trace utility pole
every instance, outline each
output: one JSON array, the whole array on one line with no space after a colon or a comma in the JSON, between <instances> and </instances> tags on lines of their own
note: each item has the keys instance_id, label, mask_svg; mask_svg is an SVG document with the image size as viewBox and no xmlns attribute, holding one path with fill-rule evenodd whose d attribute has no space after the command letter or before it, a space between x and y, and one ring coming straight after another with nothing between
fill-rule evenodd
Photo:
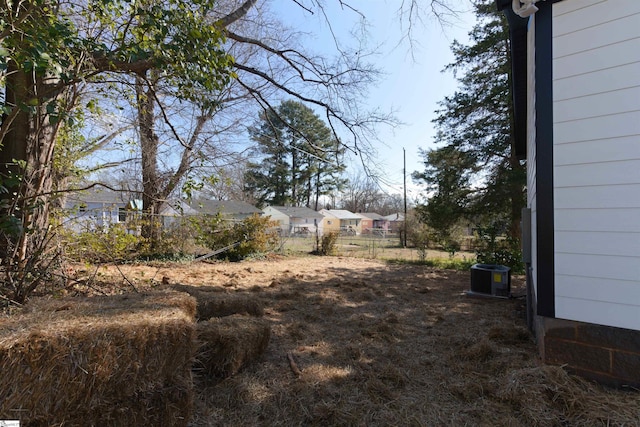
<instances>
[{"instance_id":1,"label":"utility pole","mask_svg":"<svg viewBox=\"0 0 640 427\"><path fill-rule=\"evenodd\" d=\"M403 243L403 247L406 248L407 246L407 195L406 172L406 151L403 146L403 162L404 194L404 217L403 226L404 232Z\"/></svg>"}]
</instances>

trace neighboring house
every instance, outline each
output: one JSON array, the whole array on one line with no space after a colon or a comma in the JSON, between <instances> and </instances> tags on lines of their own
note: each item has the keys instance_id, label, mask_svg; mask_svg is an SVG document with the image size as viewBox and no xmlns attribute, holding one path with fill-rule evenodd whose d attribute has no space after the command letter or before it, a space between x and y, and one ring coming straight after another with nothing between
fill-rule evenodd
<instances>
[{"instance_id":1,"label":"neighboring house","mask_svg":"<svg viewBox=\"0 0 640 427\"><path fill-rule=\"evenodd\" d=\"M548 363L563 365L572 371L588 378L614 385L640 387L640 0L571 0L539 2L520 17L514 13L511 0L497 0L498 7L508 16L511 31L517 152L527 157L528 210L523 211L523 250L528 267L527 281L530 315L543 360Z\"/></svg>"},{"instance_id":2,"label":"neighboring house","mask_svg":"<svg viewBox=\"0 0 640 427\"><path fill-rule=\"evenodd\" d=\"M223 219L237 221L241 221L255 214L262 215L263 212L259 209L245 202L238 201L202 200L193 200L188 206L191 208L190 214L211 215L221 215Z\"/></svg>"},{"instance_id":3,"label":"neighboring house","mask_svg":"<svg viewBox=\"0 0 640 427\"><path fill-rule=\"evenodd\" d=\"M340 230L343 232L353 233L357 235L361 233L361 225L362 217L347 210L330 209L326 211L340 220Z\"/></svg>"},{"instance_id":4,"label":"neighboring house","mask_svg":"<svg viewBox=\"0 0 640 427\"><path fill-rule=\"evenodd\" d=\"M389 230L390 225L390 221L381 215L374 213L361 213L361 215L367 218L371 221L371 225L367 228L363 225L362 227L363 233L378 234L386 234Z\"/></svg>"},{"instance_id":5,"label":"neighboring house","mask_svg":"<svg viewBox=\"0 0 640 427\"><path fill-rule=\"evenodd\" d=\"M317 231L322 234L322 223L324 216L318 212L306 207L267 206L263 210L264 214L271 217L272 220L277 221L283 234L304 235L313 234Z\"/></svg>"},{"instance_id":6,"label":"neighboring house","mask_svg":"<svg viewBox=\"0 0 640 427\"><path fill-rule=\"evenodd\" d=\"M132 198L131 193L123 191L122 192L110 190L102 187L95 187L88 190L70 194L66 199L64 207L67 214L64 223L66 228L76 231L93 231L97 230L106 231L110 225L121 223L126 223L131 216L137 212L141 211L142 205L142 201L138 199Z\"/></svg>"},{"instance_id":7,"label":"neighboring house","mask_svg":"<svg viewBox=\"0 0 640 427\"><path fill-rule=\"evenodd\" d=\"M390 215L384 216L383 219L388 222L388 232L399 233L403 230L404 224L404 213L395 213Z\"/></svg>"},{"instance_id":8,"label":"neighboring house","mask_svg":"<svg viewBox=\"0 0 640 427\"><path fill-rule=\"evenodd\" d=\"M159 211L159 215L161 219L162 226L166 228L182 224L182 218L190 216L198 215L201 213L183 201L179 200L174 202L167 202L163 203Z\"/></svg>"},{"instance_id":9,"label":"neighboring house","mask_svg":"<svg viewBox=\"0 0 640 427\"><path fill-rule=\"evenodd\" d=\"M330 213L328 209L322 209L318 212L323 216L322 225L322 229L323 233L340 232L340 219L334 215Z\"/></svg>"},{"instance_id":10,"label":"neighboring house","mask_svg":"<svg viewBox=\"0 0 640 427\"><path fill-rule=\"evenodd\" d=\"M360 225L361 233L364 234L370 234L371 230L373 227L373 219L361 213L356 213L354 214L358 216L361 218Z\"/></svg>"},{"instance_id":11,"label":"neighboring house","mask_svg":"<svg viewBox=\"0 0 640 427\"><path fill-rule=\"evenodd\" d=\"M106 229L110 224L125 223L131 224L131 219L138 216L142 216L142 200L133 198L129 192L118 192L98 187L81 192L75 193L67 198L65 208L68 213L66 221L68 228L78 231ZM215 215L220 214L224 220L241 221L254 214L262 215L262 211L245 202L233 201L196 200L189 204L183 201L167 202L162 204L158 215L164 228L180 224L183 217L202 215Z\"/></svg>"}]
</instances>

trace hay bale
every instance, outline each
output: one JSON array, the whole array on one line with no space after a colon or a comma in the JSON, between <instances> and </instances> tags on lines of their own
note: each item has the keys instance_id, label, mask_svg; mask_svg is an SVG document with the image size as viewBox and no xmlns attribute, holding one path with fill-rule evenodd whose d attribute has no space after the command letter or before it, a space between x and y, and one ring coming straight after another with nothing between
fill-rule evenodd
<instances>
[{"instance_id":1,"label":"hay bale","mask_svg":"<svg viewBox=\"0 0 640 427\"><path fill-rule=\"evenodd\" d=\"M215 288L197 287L177 284L172 286L172 289L187 293L195 298L197 302L197 312L196 316L199 321L204 321L213 318L230 316L236 314L244 314L252 316L261 317L264 313L263 303L254 296L248 295L223 293L219 288Z\"/></svg>"},{"instance_id":2,"label":"hay bale","mask_svg":"<svg viewBox=\"0 0 640 427\"><path fill-rule=\"evenodd\" d=\"M214 318L197 324L197 334L199 343L194 370L205 381L215 378L225 378L233 375L263 354L268 345L270 337L270 327L268 322L263 319L235 315L222 318Z\"/></svg>"},{"instance_id":3,"label":"hay bale","mask_svg":"<svg viewBox=\"0 0 640 427\"><path fill-rule=\"evenodd\" d=\"M152 294L140 294L33 302L22 315L0 322L0 419L20 419L23 426L78 425L186 425L190 416L194 394L191 369L195 347L195 300L184 293L165 292Z\"/></svg>"},{"instance_id":4,"label":"hay bale","mask_svg":"<svg viewBox=\"0 0 640 427\"><path fill-rule=\"evenodd\" d=\"M254 297L246 295L232 295L216 294L198 300L197 309L197 318L201 321L217 317L224 317L239 314L244 314L259 317L264 314L264 309L262 303Z\"/></svg>"}]
</instances>

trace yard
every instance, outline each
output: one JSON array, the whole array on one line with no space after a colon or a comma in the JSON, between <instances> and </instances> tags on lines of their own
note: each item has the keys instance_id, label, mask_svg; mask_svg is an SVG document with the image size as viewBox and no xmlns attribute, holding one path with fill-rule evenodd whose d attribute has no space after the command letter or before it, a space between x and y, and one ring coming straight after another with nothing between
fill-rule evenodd
<instances>
[{"instance_id":1,"label":"yard","mask_svg":"<svg viewBox=\"0 0 640 427\"><path fill-rule=\"evenodd\" d=\"M281 257L230 264L221 262L175 265L100 267L95 285L104 291L115 284L132 285L142 288L162 283L201 286L231 294L251 295L264 305L264 316L271 324L271 339L264 356L236 375L213 384L199 384L192 426L333 425L400 425L404 426L461 425L555 426L562 425L637 425L640 418L640 397L637 392L609 390L566 374L561 368L540 365L532 336L525 327L523 298L495 299L466 296L470 274L415 265L389 264L379 260L342 257ZM522 279L514 276L512 290L516 297L524 293ZM96 271L78 271L77 275L92 274Z\"/></svg>"},{"instance_id":2,"label":"yard","mask_svg":"<svg viewBox=\"0 0 640 427\"><path fill-rule=\"evenodd\" d=\"M343 256L374 259L390 260L419 261L421 255L417 249L413 247L403 248L398 235L390 233L384 237L377 235L362 235L352 236L344 235L339 237L337 242L336 249L337 254ZM286 253L300 254L301 253L308 253L314 250L316 246L316 237L312 234L311 235L284 237L282 242L283 248ZM432 249L426 250L426 257L431 258L446 258L450 255L443 251ZM471 252L467 251L462 251L455 254L455 259L474 259L475 255Z\"/></svg>"}]
</instances>

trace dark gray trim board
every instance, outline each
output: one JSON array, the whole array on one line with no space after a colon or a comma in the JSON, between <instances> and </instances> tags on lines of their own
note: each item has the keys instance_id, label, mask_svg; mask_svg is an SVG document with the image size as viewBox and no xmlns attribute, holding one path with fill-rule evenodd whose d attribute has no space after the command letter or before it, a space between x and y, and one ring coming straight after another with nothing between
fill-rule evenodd
<instances>
[{"instance_id":1,"label":"dark gray trim board","mask_svg":"<svg viewBox=\"0 0 640 427\"><path fill-rule=\"evenodd\" d=\"M553 148L553 84L552 51L552 4L548 2L538 2L539 11L535 15L535 70L536 140L536 163L537 247L537 280L537 313L542 316L549 317L555 317L555 276L554 213Z\"/></svg>"},{"instance_id":2,"label":"dark gray trim board","mask_svg":"<svg viewBox=\"0 0 640 427\"><path fill-rule=\"evenodd\" d=\"M553 196L553 114L552 49L552 5L555 1L543 1L535 4L539 9L535 14L535 88L536 174L537 232L536 236L537 250L537 264L533 266L537 278L536 282L537 314L546 317L555 317L554 209ZM513 87L515 127L514 133L518 146L515 152L520 153L523 148L526 152L527 126L527 35L530 19L521 18L512 11L512 0L496 0L496 6L506 14L510 27L510 33L513 71L512 82Z\"/></svg>"}]
</instances>

